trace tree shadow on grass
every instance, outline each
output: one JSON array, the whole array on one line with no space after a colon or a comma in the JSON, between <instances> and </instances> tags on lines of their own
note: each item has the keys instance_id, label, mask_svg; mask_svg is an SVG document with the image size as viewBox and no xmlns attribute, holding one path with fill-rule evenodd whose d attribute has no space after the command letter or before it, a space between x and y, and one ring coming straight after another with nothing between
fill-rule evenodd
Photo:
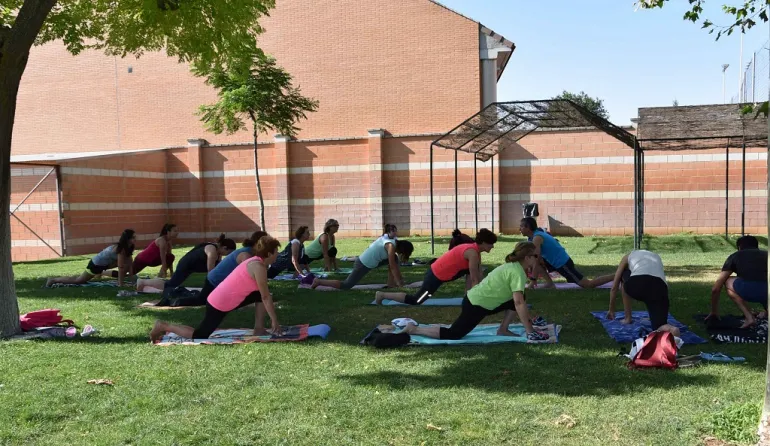
<instances>
[{"instance_id":1,"label":"tree shadow on grass","mask_svg":"<svg viewBox=\"0 0 770 446\"><path fill-rule=\"evenodd\" d=\"M600 355L593 351L581 349L557 350L547 346L521 345L516 349L506 346L469 346L465 348L415 347L396 355L395 359L404 365L416 362L438 363L443 364L438 370L426 374L397 371L368 372L338 375L338 378L359 386L376 387L381 386L393 390L399 390L419 388L432 389L471 388L483 391L516 394L549 394L563 396L586 396L605 397L635 393L641 390L652 388L671 389L675 388L713 386L718 383L717 377L702 373L697 374L656 370L629 371L622 358Z\"/></svg>"}]
</instances>

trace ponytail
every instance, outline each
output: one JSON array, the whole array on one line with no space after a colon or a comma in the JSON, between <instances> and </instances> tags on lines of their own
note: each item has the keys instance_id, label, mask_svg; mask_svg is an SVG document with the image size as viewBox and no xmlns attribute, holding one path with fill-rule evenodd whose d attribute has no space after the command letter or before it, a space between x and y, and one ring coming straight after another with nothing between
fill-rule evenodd
<instances>
[{"instance_id":1,"label":"ponytail","mask_svg":"<svg viewBox=\"0 0 770 446\"><path fill-rule=\"evenodd\" d=\"M519 242L511 253L506 256L505 261L507 263L520 262L526 257L534 254L536 250L536 246L531 242Z\"/></svg>"},{"instance_id":2,"label":"ponytail","mask_svg":"<svg viewBox=\"0 0 770 446\"><path fill-rule=\"evenodd\" d=\"M259 230L261 231L255 231L249 238L245 239L242 243L243 247L252 247L256 245L259 240L263 237L269 235L264 231Z\"/></svg>"},{"instance_id":3,"label":"ponytail","mask_svg":"<svg viewBox=\"0 0 770 446\"><path fill-rule=\"evenodd\" d=\"M327 220L324 226L323 232L328 234L329 233L331 228L337 226L335 227L339 227L339 222L335 219L331 219Z\"/></svg>"},{"instance_id":4,"label":"ponytail","mask_svg":"<svg viewBox=\"0 0 770 446\"><path fill-rule=\"evenodd\" d=\"M475 241L471 237L463 233L459 229L455 229L452 233L452 237L449 244L449 250L457 246L463 244L472 243Z\"/></svg>"},{"instance_id":5,"label":"ponytail","mask_svg":"<svg viewBox=\"0 0 770 446\"><path fill-rule=\"evenodd\" d=\"M135 236L135 232L133 229L125 229L122 234L117 245L116 254L124 254L130 256L133 254L134 248L134 244L131 243L131 239Z\"/></svg>"},{"instance_id":6,"label":"ponytail","mask_svg":"<svg viewBox=\"0 0 770 446\"><path fill-rule=\"evenodd\" d=\"M221 233L217 239L216 242L218 246L218 247L223 248L222 247L226 248L231 251L236 249L236 245L234 241L234 240L228 238L227 239L225 233Z\"/></svg>"}]
</instances>

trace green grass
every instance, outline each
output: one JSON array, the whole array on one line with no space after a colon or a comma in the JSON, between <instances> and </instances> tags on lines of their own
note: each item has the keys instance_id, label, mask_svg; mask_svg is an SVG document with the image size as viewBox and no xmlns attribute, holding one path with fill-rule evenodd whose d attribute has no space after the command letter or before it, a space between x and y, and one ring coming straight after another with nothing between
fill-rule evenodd
<instances>
[{"instance_id":1,"label":"green grass","mask_svg":"<svg viewBox=\"0 0 770 446\"><path fill-rule=\"evenodd\" d=\"M195 325L202 317L201 309L162 311L134 308L141 298L115 298L116 289L96 288L41 289L44 276L81 273L87 262L87 256L14 265L22 312L54 306L79 324L92 324L102 332L97 337L67 341L0 342L0 444L244 444L351 444L355 445L480 444L628 444L700 444L705 436L745 442L752 441L757 407L763 399L766 351L765 345L716 345L686 346L682 352L719 351L748 358L743 365L715 364L675 371L630 371L616 353L627 346L615 344L588 312L607 308L608 291L539 291L528 294L537 314L564 326L559 344L444 348L407 348L380 352L356 344L375 325L405 315L424 323L451 322L459 312L457 308L395 308L367 306L374 292L314 293L287 282L271 283L282 323L327 323L333 328L329 340L310 342L163 348L150 345L147 336L154 318ZM707 311L710 285L733 245L718 237L684 235L646 239L645 246L661 253L671 279L672 314L704 336L691 317L694 313ZM632 241L627 238L560 238L578 264L589 275L612 272ZM497 265L519 238L505 237L484 262ZM249 327L254 323L251 311L238 311L225 321L224 327ZM368 242L361 240L340 240L341 254L358 254ZM416 256L428 257L431 244L424 239L416 239ZM437 296L461 295L461 283L443 287ZM425 268L405 268L407 281L420 280ZM88 385L87 379L112 378L114 387ZM385 271L373 272L365 282L384 282ZM555 423L564 414L577 422L571 427ZM737 312L731 303L723 300L722 311ZM194 276L188 283L199 284L203 278Z\"/></svg>"}]
</instances>

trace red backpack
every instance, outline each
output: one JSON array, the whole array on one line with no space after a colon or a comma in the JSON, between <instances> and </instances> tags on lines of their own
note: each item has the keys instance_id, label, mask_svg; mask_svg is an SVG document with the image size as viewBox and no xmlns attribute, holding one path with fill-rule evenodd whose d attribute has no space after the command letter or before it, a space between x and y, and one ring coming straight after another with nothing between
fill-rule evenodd
<instances>
[{"instance_id":1,"label":"red backpack","mask_svg":"<svg viewBox=\"0 0 770 446\"><path fill-rule=\"evenodd\" d=\"M659 368L676 369L678 364L676 359L678 350L674 336L668 332L651 332L644 340L640 348L638 343L641 343L641 339L637 339L637 350L635 354L632 352L628 367L635 368L654 367Z\"/></svg>"},{"instance_id":2,"label":"red backpack","mask_svg":"<svg viewBox=\"0 0 770 446\"><path fill-rule=\"evenodd\" d=\"M20 316L20 323L22 331L29 331L37 328L55 326L61 324L65 324L68 326L72 326L76 324L71 320L64 320L60 314L60 310L56 309L45 309L24 314Z\"/></svg>"}]
</instances>

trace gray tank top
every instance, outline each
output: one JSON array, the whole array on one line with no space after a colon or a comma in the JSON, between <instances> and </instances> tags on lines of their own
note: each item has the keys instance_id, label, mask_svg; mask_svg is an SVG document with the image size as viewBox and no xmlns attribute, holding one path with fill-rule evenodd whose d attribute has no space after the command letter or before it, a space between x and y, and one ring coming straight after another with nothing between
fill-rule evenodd
<instances>
[{"instance_id":1,"label":"gray tank top","mask_svg":"<svg viewBox=\"0 0 770 446\"><path fill-rule=\"evenodd\" d=\"M117 245L110 245L95 256L92 259L93 264L99 266L106 267L111 265L117 262L118 255L117 254Z\"/></svg>"}]
</instances>

